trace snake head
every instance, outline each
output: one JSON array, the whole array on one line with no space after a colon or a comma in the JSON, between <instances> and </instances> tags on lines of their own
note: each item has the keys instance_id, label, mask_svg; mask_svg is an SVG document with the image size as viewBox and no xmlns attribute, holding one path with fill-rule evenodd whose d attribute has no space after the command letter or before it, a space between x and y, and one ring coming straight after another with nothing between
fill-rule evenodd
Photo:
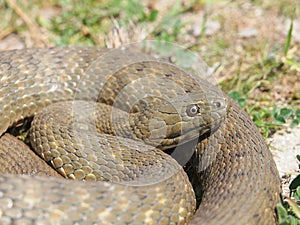
<instances>
[{"instance_id":1,"label":"snake head","mask_svg":"<svg viewBox=\"0 0 300 225\"><path fill-rule=\"evenodd\" d=\"M208 136L214 132L219 127L226 116L226 107L227 109L226 99L218 93L211 91L207 91L203 92L191 93L172 99L164 99L157 97L148 97L140 102L142 110L132 116L131 125L132 129L136 136L148 144L152 145L164 150L172 148L203 136Z\"/></svg>"}]
</instances>

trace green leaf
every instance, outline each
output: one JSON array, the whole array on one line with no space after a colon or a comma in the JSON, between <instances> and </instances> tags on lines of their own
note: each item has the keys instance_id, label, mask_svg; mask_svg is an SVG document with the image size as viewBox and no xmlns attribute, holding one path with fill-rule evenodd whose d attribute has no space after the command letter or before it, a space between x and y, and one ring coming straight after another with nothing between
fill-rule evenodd
<instances>
[{"instance_id":1,"label":"green leaf","mask_svg":"<svg viewBox=\"0 0 300 225\"><path fill-rule=\"evenodd\" d=\"M300 174L294 179L293 180L289 186L289 189L292 191L296 190L296 188L300 186Z\"/></svg>"},{"instance_id":2,"label":"green leaf","mask_svg":"<svg viewBox=\"0 0 300 225\"><path fill-rule=\"evenodd\" d=\"M291 109L287 108L281 108L280 111L280 115L287 119L290 118L291 114L292 116L293 111Z\"/></svg>"},{"instance_id":3,"label":"green leaf","mask_svg":"<svg viewBox=\"0 0 300 225\"><path fill-rule=\"evenodd\" d=\"M148 21L153 22L155 21L158 15L159 11L157 10L152 10L149 16Z\"/></svg>"},{"instance_id":4,"label":"green leaf","mask_svg":"<svg viewBox=\"0 0 300 225\"><path fill-rule=\"evenodd\" d=\"M275 118L275 122L280 125L282 125L286 123L286 121L284 117L280 115L276 115Z\"/></svg>"},{"instance_id":5,"label":"green leaf","mask_svg":"<svg viewBox=\"0 0 300 225\"><path fill-rule=\"evenodd\" d=\"M279 223L280 224L281 224L285 221L286 221L288 215L286 210L283 206L282 204L277 204L276 209L278 217Z\"/></svg>"},{"instance_id":6,"label":"green leaf","mask_svg":"<svg viewBox=\"0 0 300 225\"><path fill-rule=\"evenodd\" d=\"M300 187L298 186L296 190L294 195L295 199L295 200L300 201Z\"/></svg>"},{"instance_id":7,"label":"green leaf","mask_svg":"<svg viewBox=\"0 0 300 225\"><path fill-rule=\"evenodd\" d=\"M300 109L296 109L295 112L295 116L300 119Z\"/></svg>"},{"instance_id":8,"label":"green leaf","mask_svg":"<svg viewBox=\"0 0 300 225\"><path fill-rule=\"evenodd\" d=\"M239 92L234 90L235 91L231 91L229 94L231 98L232 97L236 102L238 102L239 105L244 108L246 105L246 98L242 96Z\"/></svg>"},{"instance_id":9,"label":"green leaf","mask_svg":"<svg viewBox=\"0 0 300 225\"><path fill-rule=\"evenodd\" d=\"M294 127L300 124L300 119L294 119L293 121L292 119L291 126L292 127Z\"/></svg>"}]
</instances>

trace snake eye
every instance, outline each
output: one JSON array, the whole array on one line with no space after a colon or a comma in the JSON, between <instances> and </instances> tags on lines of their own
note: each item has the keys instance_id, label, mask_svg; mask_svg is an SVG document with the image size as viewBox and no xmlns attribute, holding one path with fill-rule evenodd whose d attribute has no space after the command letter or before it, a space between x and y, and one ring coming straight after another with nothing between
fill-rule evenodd
<instances>
[{"instance_id":1,"label":"snake eye","mask_svg":"<svg viewBox=\"0 0 300 225\"><path fill-rule=\"evenodd\" d=\"M186 113L187 111L187 115L192 117L196 115L197 115L197 114L199 111L199 107L196 105L189 105L187 108Z\"/></svg>"}]
</instances>

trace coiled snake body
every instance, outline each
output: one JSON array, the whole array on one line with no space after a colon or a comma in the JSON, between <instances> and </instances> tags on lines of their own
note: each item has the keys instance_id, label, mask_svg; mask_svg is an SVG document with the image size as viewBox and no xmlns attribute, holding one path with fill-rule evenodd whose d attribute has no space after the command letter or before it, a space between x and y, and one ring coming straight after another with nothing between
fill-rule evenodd
<instances>
[{"instance_id":1,"label":"coiled snake body","mask_svg":"<svg viewBox=\"0 0 300 225\"><path fill-rule=\"evenodd\" d=\"M31 145L39 150L38 154L59 170L61 175L72 179L99 180L103 182L78 182L55 178L8 175L7 173L42 173L45 169L44 165L36 164L37 168L28 172L25 164L18 168L18 162L9 167L7 163L18 157L29 158L25 152L21 152L6 135L2 136L0 151L1 157L0 164L3 175L0 176L0 224L185 224L190 220L189 224L275 224L274 207L278 200L280 184L276 168L270 152L258 130L244 111L230 98L226 96L227 112L224 122L225 110L225 102L209 83L189 78L185 72L172 65L155 61L150 57L128 51L112 51L96 48L57 48L34 49L0 52L0 131L2 135L15 122L23 118L33 116L38 110L41 120L33 119L31 131L34 141ZM153 145L163 149L179 146L187 146L191 143L196 144L194 155L188 164L196 177L191 180L203 189L202 203L194 216L195 204L193 191L183 170L173 159L150 145L155 141ZM99 106L81 100L104 102L122 109L110 108L105 111L93 110ZM110 147L110 154L94 151L99 146L103 149ZM51 114L42 108L54 102L59 102L49 106L53 110ZM92 129L104 130L106 134L100 135ZM126 89L132 93L129 97L121 93ZM100 120L102 125L95 125L94 120ZM126 111L131 113L124 116L118 116ZM107 114L112 114L112 118L104 119ZM76 99L81 101L59 103ZM92 120L87 119L86 114L91 114ZM200 135L198 143L192 141ZM132 138L128 139L112 135L118 135ZM92 125L83 125L86 120ZM69 142L73 142L74 147L70 147ZM49 155L53 148L54 156ZM76 154L74 148L81 151ZM60 111L65 116L58 116ZM52 175L56 172L45 172ZM99 74L107 74L103 78ZM107 183L110 179L115 183ZM86 158L92 161L87 163Z\"/></svg>"}]
</instances>

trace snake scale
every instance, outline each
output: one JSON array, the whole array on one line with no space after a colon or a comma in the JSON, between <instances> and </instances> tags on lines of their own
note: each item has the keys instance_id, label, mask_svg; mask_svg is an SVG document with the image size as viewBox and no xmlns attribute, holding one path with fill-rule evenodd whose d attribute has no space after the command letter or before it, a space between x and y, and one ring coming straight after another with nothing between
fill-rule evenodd
<instances>
[{"instance_id":1,"label":"snake scale","mask_svg":"<svg viewBox=\"0 0 300 225\"><path fill-rule=\"evenodd\" d=\"M249 117L231 98L224 94L226 101L226 115L224 119L224 98L214 91L214 86L203 80L191 79L185 72L174 66L154 60L148 56L120 50L110 51L106 49L86 47L56 47L52 48L5 51L0 53L0 131L1 135L0 160L0 203L0 224L7 224L257 224L275 224L274 208L279 199L280 182L276 167L269 150L258 130ZM45 174L90 180L103 180L100 182L82 182L42 176L15 175L7 173L43 173L47 165L29 161L35 157L18 146L5 133L8 128L21 119L34 116L38 110L43 122L33 122L32 134L37 143L32 145L42 150L39 154L59 169L61 176L52 171ZM194 215L195 205L194 193L182 168L172 158L150 145L152 141L161 149L178 145L187 146L190 142L185 143L185 139L191 140L200 135L198 142L192 142L193 156L187 165L195 176L190 181L202 188L203 192L201 203ZM83 115L94 111L95 105L80 100L99 101L112 105L121 107L120 111L131 111L128 121L119 116L119 109L113 109L114 118L107 121L97 128L108 133L100 136L100 141L89 137L89 131L80 121L87 120ZM70 136L76 143L76 148L88 147L92 148L99 144L103 148L110 146L112 156L83 150L82 156L91 159L93 163L88 163L71 149L64 150L60 146L70 144L60 137ZM107 111L91 114L100 120L110 113L111 107ZM130 97L121 94L125 88L134 93ZM49 156L49 150L53 146L58 157ZM65 126L50 129L57 120ZM74 161L73 165L75 169L69 167L73 158L80 161L80 165ZM43 135L47 133L52 137L50 144ZM37 164L35 169L26 168L26 164ZM118 123L126 127L125 131L119 131ZM21 158L21 162L10 165L16 158ZM109 162L104 166L98 166L98 161ZM49 107L54 109L52 116L46 111ZM64 117L57 116L58 111L64 112ZM130 136L133 140L113 135ZM108 158L96 160L95 155ZM150 93L143 101L144 92ZM113 73L117 76L99 76ZM174 98L171 107L167 102ZM123 155L123 152L129 152L130 157ZM47 130L34 132L42 127ZM161 128L166 136L160 136ZM84 112L74 116L75 111ZM151 132L147 127L152 127L155 132ZM175 113L179 108L179 116ZM159 90L152 89L153 85ZM164 86L165 82L171 86Z\"/></svg>"}]
</instances>

